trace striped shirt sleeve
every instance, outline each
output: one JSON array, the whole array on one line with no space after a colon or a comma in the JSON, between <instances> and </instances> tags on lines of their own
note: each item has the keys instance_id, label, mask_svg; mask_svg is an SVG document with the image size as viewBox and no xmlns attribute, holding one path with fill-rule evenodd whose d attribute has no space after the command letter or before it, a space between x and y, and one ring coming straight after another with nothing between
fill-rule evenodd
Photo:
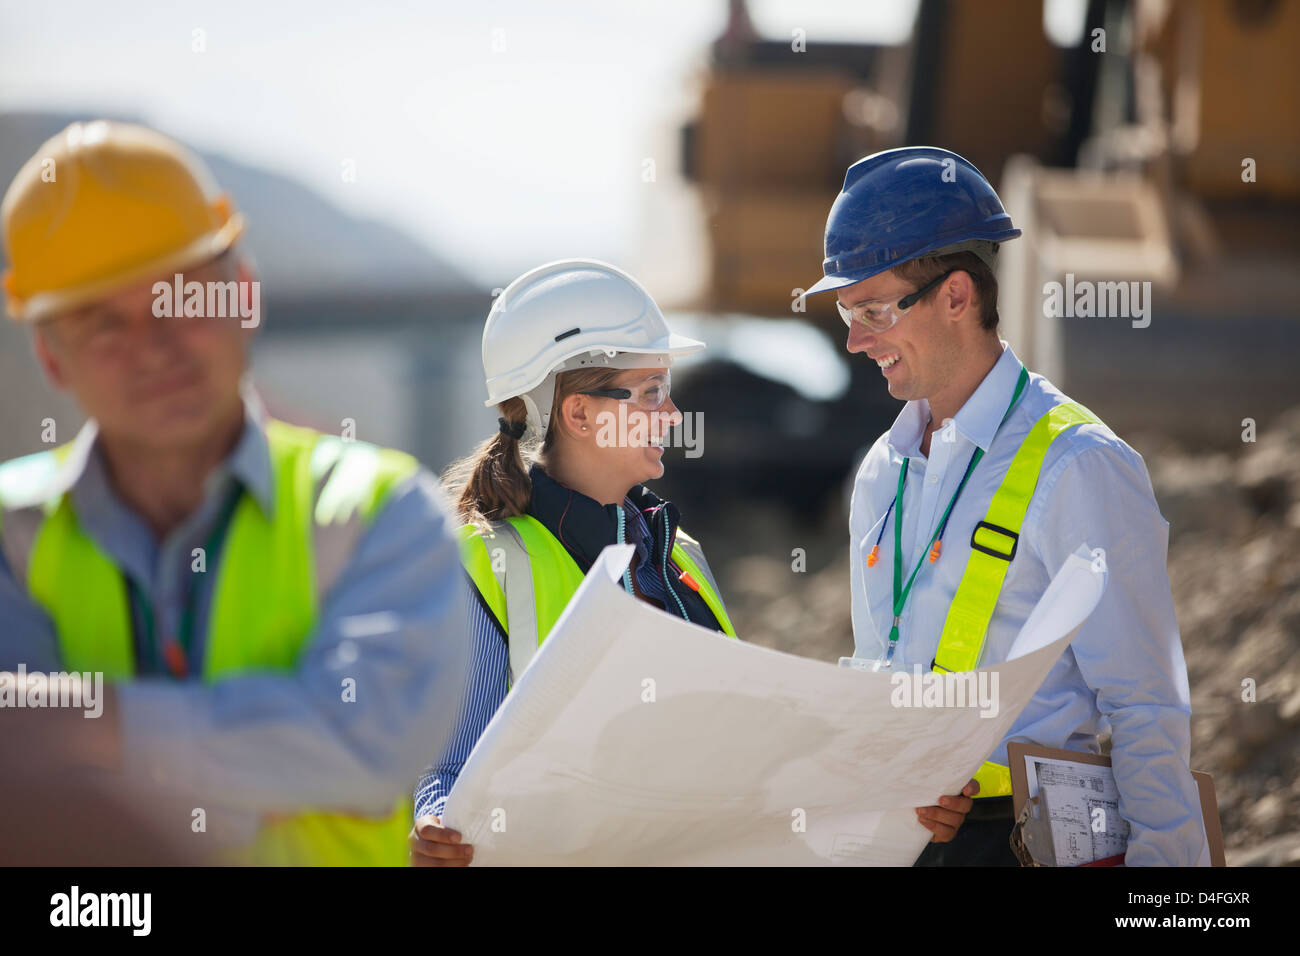
<instances>
[{"instance_id":1,"label":"striped shirt sleeve","mask_svg":"<svg viewBox=\"0 0 1300 956\"><path fill-rule=\"evenodd\" d=\"M458 775L480 736L505 697L508 685L508 650L503 634L478 600L472 598L468 603L468 629L473 642L466 690L459 712L456 728L443 755L422 774L414 794L414 815L416 819L426 815L441 816L448 796Z\"/></svg>"},{"instance_id":2,"label":"striped shirt sleeve","mask_svg":"<svg viewBox=\"0 0 1300 956\"><path fill-rule=\"evenodd\" d=\"M635 518L635 530L642 543L642 547L637 550L640 558L635 572L636 582L643 595L653 600L669 613L678 614L688 621L692 620L685 607L676 595L670 595L664 581L663 566L660 561L661 556L649 553L654 545L653 535L643 513L628 501L627 505L629 512Z\"/></svg>"}]
</instances>

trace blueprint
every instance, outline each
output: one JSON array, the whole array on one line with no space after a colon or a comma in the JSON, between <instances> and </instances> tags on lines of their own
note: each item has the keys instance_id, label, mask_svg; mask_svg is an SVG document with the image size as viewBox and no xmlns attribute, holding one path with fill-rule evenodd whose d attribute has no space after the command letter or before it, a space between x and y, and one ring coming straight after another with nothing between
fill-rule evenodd
<instances>
[{"instance_id":1,"label":"blueprint","mask_svg":"<svg viewBox=\"0 0 1300 956\"><path fill-rule=\"evenodd\" d=\"M666 614L632 597L617 583L634 550L625 544L604 550L551 633L482 735L449 796L443 819L475 847L475 865L910 865L931 837L911 808L934 804L941 794L957 794L1001 740L1102 594L1106 578L1084 544L1061 568L1018 636L1009 661L965 675L937 676L851 669L746 644Z\"/></svg>"},{"instance_id":2,"label":"blueprint","mask_svg":"<svg viewBox=\"0 0 1300 956\"><path fill-rule=\"evenodd\" d=\"M1119 793L1111 767L1044 758L1034 758L1032 770L1027 770L1029 796L1039 796L1047 809L1057 866L1076 866L1125 853L1131 827L1119 814Z\"/></svg>"}]
</instances>

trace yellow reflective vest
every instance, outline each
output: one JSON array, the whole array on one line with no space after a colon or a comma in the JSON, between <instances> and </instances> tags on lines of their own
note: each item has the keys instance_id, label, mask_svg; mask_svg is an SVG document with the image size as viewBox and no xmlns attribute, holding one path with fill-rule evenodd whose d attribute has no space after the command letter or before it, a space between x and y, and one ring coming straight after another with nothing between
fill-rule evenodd
<instances>
[{"instance_id":1,"label":"yellow reflective vest","mask_svg":"<svg viewBox=\"0 0 1300 956\"><path fill-rule=\"evenodd\" d=\"M206 684L254 672L292 672L316 624L325 584L317 572L329 542L357 540L348 525L368 525L396 484L414 473L419 464L408 455L270 420L265 425L273 475L274 506L269 517L250 494L243 493L237 502L220 551L201 677ZM23 520L35 529L25 559L27 591L53 620L63 668L73 671L102 672L106 681L128 681L136 674L131 614L125 577L79 525L63 471L70 445L0 465L0 508L5 520ZM258 865L406 865L411 809L409 794L396 798L393 811L378 819L305 808L301 812L265 820L253 844L229 855L229 862Z\"/></svg>"},{"instance_id":2,"label":"yellow reflective vest","mask_svg":"<svg viewBox=\"0 0 1300 956\"><path fill-rule=\"evenodd\" d=\"M543 523L529 514L498 521L488 533L472 524L462 525L458 530L463 564L485 604L509 635L512 609L516 616L527 609L509 608L502 570L492 562L496 535L516 534L526 553L531 577L532 600L537 646L544 641L584 578L584 574L567 550ZM726 635L736 636L698 542L679 528L671 554L677 565L690 574L699 587L699 593Z\"/></svg>"},{"instance_id":3,"label":"yellow reflective vest","mask_svg":"<svg viewBox=\"0 0 1300 956\"><path fill-rule=\"evenodd\" d=\"M1041 416L1022 442L986 512L972 533L972 550L947 615L931 670L943 672L971 671L979 666L986 634L1019 539L1019 534L1048 449L1056 438L1070 428L1085 423L1103 423L1084 406L1071 402L1056 406ZM980 786L980 797L1006 796L1012 793L1009 767L986 760L974 776Z\"/></svg>"}]
</instances>

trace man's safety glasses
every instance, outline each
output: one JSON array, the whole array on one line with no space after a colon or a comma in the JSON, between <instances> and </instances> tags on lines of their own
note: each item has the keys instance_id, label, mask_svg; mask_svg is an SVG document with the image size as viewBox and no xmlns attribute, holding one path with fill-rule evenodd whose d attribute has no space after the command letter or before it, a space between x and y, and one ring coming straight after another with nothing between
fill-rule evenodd
<instances>
[{"instance_id":1,"label":"man's safety glasses","mask_svg":"<svg viewBox=\"0 0 1300 956\"><path fill-rule=\"evenodd\" d=\"M957 269L950 269L919 289L895 299L883 300L870 300L848 307L837 300L838 309L846 325L851 327L853 322L857 322L873 333L882 333L892 328L907 311L927 293L939 284Z\"/></svg>"},{"instance_id":2,"label":"man's safety glasses","mask_svg":"<svg viewBox=\"0 0 1300 956\"><path fill-rule=\"evenodd\" d=\"M585 390L581 394L618 399L630 402L638 407L648 410L658 410L668 400L671 388L671 371L664 371L662 377L658 375L632 388L614 387Z\"/></svg>"}]
</instances>

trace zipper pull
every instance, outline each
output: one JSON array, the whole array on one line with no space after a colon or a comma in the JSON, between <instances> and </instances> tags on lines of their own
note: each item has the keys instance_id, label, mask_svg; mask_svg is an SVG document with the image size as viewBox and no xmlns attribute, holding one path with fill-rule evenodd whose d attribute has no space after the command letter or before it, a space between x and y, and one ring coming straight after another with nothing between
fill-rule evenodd
<instances>
[{"instance_id":1,"label":"zipper pull","mask_svg":"<svg viewBox=\"0 0 1300 956\"><path fill-rule=\"evenodd\" d=\"M697 593L700 591L700 586L687 571L682 571L679 576L678 580L683 583Z\"/></svg>"},{"instance_id":2,"label":"zipper pull","mask_svg":"<svg viewBox=\"0 0 1300 956\"><path fill-rule=\"evenodd\" d=\"M625 522L626 520L624 510L621 505L615 504L617 516L617 544L625 544ZM623 584L624 588L627 593L635 596L636 592L632 576L630 565L623 573Z\"/></svg>"}]
</instances>

